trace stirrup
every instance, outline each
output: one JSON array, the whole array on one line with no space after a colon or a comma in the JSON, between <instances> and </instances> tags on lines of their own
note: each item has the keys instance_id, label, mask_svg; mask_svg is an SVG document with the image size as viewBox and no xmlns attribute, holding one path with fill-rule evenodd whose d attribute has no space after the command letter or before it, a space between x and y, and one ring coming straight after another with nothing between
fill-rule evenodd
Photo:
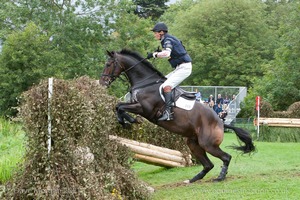
<instances>
[{"instance_id":1,"label":"stirrup","mask_svg":"<svg viewBox=\"0 0 300 200\"><path fill-rule=\"evenodd\" d=\"M168 121L173 120L173 113L169 113L168 111L164 111L163 115L157 120L160 121Z\"/></svg>"}]
</instances>

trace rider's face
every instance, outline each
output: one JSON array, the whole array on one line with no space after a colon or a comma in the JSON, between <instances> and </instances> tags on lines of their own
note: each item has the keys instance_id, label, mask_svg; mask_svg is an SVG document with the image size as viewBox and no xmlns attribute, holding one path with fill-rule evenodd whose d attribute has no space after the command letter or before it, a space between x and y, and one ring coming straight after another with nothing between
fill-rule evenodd
<instances>
[{"instance_id":1,"label":"rider's face","mask_svg":"<svg viewBox=\"0 0 300 200\"><path fill-rule=\"evenodd\" d=\"M153 32L156 39L159 40L160 40L163 33L163 31L159 31L161 32Z\"/></svg>"}]
</instances>

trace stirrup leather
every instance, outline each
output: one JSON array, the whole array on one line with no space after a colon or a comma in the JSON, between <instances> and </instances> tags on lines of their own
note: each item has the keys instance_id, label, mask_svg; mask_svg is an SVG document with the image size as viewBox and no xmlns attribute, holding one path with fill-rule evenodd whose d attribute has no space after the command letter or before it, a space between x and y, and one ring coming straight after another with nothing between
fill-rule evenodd
<instances>
[{"instance_id":1,"label":"stirrup leather","mask_svg":"<svg viewBox=\"0 0 300 200\"><path fill-rule=\"evenodd\" d=\"M162 113L164 114L157 120L160 121L168 121L173 120L173 113L168 110L166 110Z\"/></svg>"}]
</instances>

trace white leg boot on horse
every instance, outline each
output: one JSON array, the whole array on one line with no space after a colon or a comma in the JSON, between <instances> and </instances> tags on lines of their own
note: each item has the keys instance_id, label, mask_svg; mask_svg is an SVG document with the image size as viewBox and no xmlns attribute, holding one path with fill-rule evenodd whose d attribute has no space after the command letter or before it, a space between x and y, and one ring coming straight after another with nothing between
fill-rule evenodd
<instances>
[{"instance_id":1,"label":"white leg boot on horse","mask_svg":"<svg viewBox=\"0 0 300 200\"><path fill-rule=\"evenodd\" d=\"M164 90L163 93L165 100L165 111L164 111L162 116L157 120L159 121L167 121L175 119L173 117L172 105L173 106L172 96L171 87L169 86L165 86L163 90Z\"/></svg>"}]
</instances>

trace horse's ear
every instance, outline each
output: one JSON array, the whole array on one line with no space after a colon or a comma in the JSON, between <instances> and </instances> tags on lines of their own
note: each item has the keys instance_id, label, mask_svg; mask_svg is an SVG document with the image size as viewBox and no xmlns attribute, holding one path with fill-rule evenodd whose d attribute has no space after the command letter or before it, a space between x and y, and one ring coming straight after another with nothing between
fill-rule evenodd
<instances>
[{"instance_id":1,"label":"horse's ear","mask_svg":"<svg viewBox=\"0 0 300 200\"><path fill-rule=\"evenodd\" d=\"M107 55L111 57L115 56L114 55L114 52L112 50L111 52L107 50L105 51L107 51Z\"/></svg>"}]
</instances>

